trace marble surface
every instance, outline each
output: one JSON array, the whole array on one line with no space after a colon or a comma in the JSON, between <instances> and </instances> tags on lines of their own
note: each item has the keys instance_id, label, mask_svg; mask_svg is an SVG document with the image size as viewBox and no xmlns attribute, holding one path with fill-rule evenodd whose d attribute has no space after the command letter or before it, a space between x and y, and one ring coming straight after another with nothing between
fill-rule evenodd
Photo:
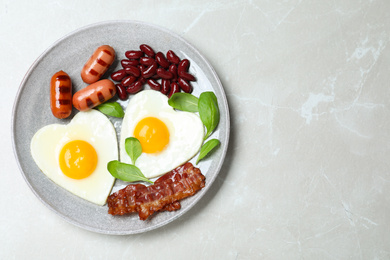
<instances>
[{"instance_id":1,"label":"marble surface","mask_svg":"<svg viewBox=\"0 0 390 260\"><path fill-rule=\"evenodd\" d=\"M390 259L390 87L390 2L385 0L357 1L353 0L333 1L238 1L113 1L21 1L0 0L0 45L2 52L0 71L2 78L0 101L2 127L0 133L1 190L3 194L0 198L0 259L156 259ZM20 173L12 150L11 133L12 106L20 83L24 75L34 61L44 50L61 37L83 26L97 22L118 19L126 19L144 21L165 27L182 36L202 52L218 73L227 95L231 117L231 137L226 160L214 185L196 206L179 219L159 229L138 235L120 236L101 235L72 226L43 205L33 194Z\"/></svg>"}]
</instances>

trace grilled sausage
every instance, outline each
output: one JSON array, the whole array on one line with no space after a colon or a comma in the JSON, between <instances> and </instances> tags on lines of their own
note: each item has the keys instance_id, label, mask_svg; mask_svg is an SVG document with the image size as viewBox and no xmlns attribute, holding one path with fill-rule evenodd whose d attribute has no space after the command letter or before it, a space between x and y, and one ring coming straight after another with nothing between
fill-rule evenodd
<instances>
[{"instance_id":1,"label":"grilled sausage","mask_svg":"<svg viewBox=\"0 0 390 260\"><path fill-rule=\"evenodd\" d=\"M103 45L98 47L90 58L86 63L83 68L81 72L81 76L83 81L89 84L91 84L99 80L112 64L115 58L115 52L113 48L108 45Z\"/></svg>"},{"instance_id":2,"label":"grilled sausage","mask_svg":"<svg viewBox=\"0 0 390 260\"><path fill-rule=\"evenodd\" d=\"M80 111L86 111L112 98L116 93L116 88L113 82L107 79L103 79L92 84L76 92L73 96L73 106Z\"/></svg>"},{"instance_id":3,"label":"grilled sausage","mask_svg":"<svg viewBox=\"0 0 390 260\"><path fill-rule=\"evenodd\" d=\"M50 88L50 102L52 114L57 118L61 119L69 117L72 111L72 83L70 78L68 74L61 70L54 74L51 79Z\"/></svg>"}]
</instances>

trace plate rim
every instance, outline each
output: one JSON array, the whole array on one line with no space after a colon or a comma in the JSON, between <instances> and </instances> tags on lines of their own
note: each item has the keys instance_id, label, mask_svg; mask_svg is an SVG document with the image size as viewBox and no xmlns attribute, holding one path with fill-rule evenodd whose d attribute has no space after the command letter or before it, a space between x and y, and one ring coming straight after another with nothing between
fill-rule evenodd
<instances>
[{"instance_id":1,"label":"plate rim","mask_svg":"<svg viewBox=\"0 0 390 260\"><path fill-rule=\"evenodd\" d=\"M225 91L218 75L207 59L198 51L198 49L177 33L169 29L152 23L135 20L107 20L82 26L66 34L55 41L46 48L32 63L22 79L15 97L12 109L11 122L11 135L13 152L20 172L28 186L35 196L48 208L67 222L85 230L88 230L97 233L111 235L128 235L142 233L156 229L176 220L182 216L198 203L210 188L217 177L225 161L229 144L230 132L230 114ZM216 166L216 172L208 182L208 184L203 188L204 192L199 196L194 199L192 206L180 210L178 214L173 217L141 230L130 231L128 230L122 231L102 229L96 228L92 226L80 223L80 222L60 213L52 205L39 195L27 178L27 174L22 167L20 161L20 157L18 154L16 140L15 138L17 110L22 93L26 86L26 82L33 72L35 68L44 57L62 41L82 31L101 26L119 23L133 25L140 25L152 27L160 31L173 35L178 38L193 50L199 58L205 63L214 76L217 84L220 88L221 93L224 97L223 102L219 101L220 107L224 107L226 112L224 117L226 121L226 132L225 139L220 141L225 143L224 149L221 152L221 156L224 160L220 160Z\"/></svg>"}]
</instances>

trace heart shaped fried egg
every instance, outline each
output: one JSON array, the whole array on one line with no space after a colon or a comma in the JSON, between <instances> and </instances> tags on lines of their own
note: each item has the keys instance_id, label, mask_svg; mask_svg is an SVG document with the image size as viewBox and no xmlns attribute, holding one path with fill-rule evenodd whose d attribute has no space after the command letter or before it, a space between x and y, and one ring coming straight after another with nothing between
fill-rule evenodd
<instances>
[{"instance_id":1,"label":"heart shaped fried egg","mask_svg":"<svg viewBox=\"0 0 390 260\"><path fill-rule=\"evenodd\" d=\"M57 184L72 193L84 199L99 205L104 205L114 183L115 179L107 170L107 162L118 159L118 150L116 134L114 127L107 117L98 111L92 110L85 112L78 112L68 125L57 124L47 125L36 132L32 139L30 147L32 156L38 166L45 175Z\"/></svg>"},{"instance_id":2,"label":"heart shaped fried egg","mask_svg":"<svg viewBox=\"0 0 390 260\"><path fill-rule=\"evenodd\" d=\"M159 92L152 90L145 90L133 96L128 105L125 114L122 125L120 142L119 146L120 150L120 160L126 163L133 164L125 148L125 140L129 137L135 137L140 141L142 148L142 155L137 159L135 164L147 178L154 178L172 170L188 161L197 154L202 144L204 135L204 127L198 115L189 112L175 111L168 103L168 98Z\"/></svg>"}]
</instances>

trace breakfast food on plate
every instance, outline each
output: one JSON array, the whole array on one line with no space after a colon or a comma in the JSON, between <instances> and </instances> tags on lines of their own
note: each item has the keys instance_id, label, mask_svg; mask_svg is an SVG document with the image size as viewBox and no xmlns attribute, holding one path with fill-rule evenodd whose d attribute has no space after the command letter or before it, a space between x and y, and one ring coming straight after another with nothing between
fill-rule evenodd
<instances>
[{"instance_id":1,"label":"breakfast food on plate","mask_svg":"<svg viewBox=\"0 0 390 260\"><path fill-rule=\"evenodd\" d=\"M33 158L38 166L44 174L57 184L72 193L84 199L99 205L104 205L106 201L107 197L110 193L115 179L110 174L107 169L107 162L118 159L118 154L116 133L112 124L106 116L96 110L89 110L91 111L77 113L68 125L54 124L45 126L36 132L31 141L31 153Z\"/></svg>"},{"instance_id":2,"label":"breakfast food on plate","mask_svg":"<svg viewBox=\"0 0 390 260\"><path fill-rule=\"evenodd\" d=\"M53 115L58 118L66 118L70 116L73 106L79 111L67 125L54 124L45 126L38 130L33 137L30 145L32 157L43 173L55 183L74 194L98 205L104 205L107 201L109 209L108 213L112 215L122 215L137 211L141 220L145 220L155 212L181 209L180 200L193 195L205 186L205 176L189 162L199 151L210 132L204 112L214 121L214 117L208 112L209 108L203 105L202 98L197 98L189 94L193 90L190 82L197 79L188 72L190 64L188 59L181 59L170 49L165 56L162 52L155 52L149 45L141 44L139 50L125 51L126 59L121 60L122 68L112 73L111 77L117 84L108 79L100 79L115 59L115 50L106 44L96 49L81 71L82 80L90 85L83 88L72 95L72 83L69 75L62 71L55 73L51 79L51 87L50 102ZM122 122L119 149L120 160L119 162L117 136L114 127L108 118L100 112L92 108L96 107L106 115L123 117L123 110L120 104L106 101L112 98L116 93L121 100L127 100L129 94L135 94L129 102ZM128 182L141 181L153 183L152 185L132 184L110 195L115 180L113 176ZM168 102L168 97L181 91L186 92L179 95ZM150 90L143 90L146 83L150 86ZM121 113L115 113L116 108L120 108ZM149 179L159 177L154 183ZM205 125L208 132L205 137Z\"/></svg>"},{"instance_id":3,"label":"breakfast food on plate","mask_svg":"<svg viewBox=\"0 0 390 260\"><path fill-rule=\"evenodd\" d=\"M134 94L142 90L145 83L149 85L151 89L158 91L169 97L182 90L187 93L191 93L193 89L191 83L189 82L197 80L194 76L188 72L190 66L190 62L187 58L182 60L170 49L165 56L161 51L156 53L149 45L141 44L140 46L140 50L130 50L125 52L126 59L122 59L121 62L122 68L113 72L111 75L111 79L117 82L116 86L121 100L126 100L129 96L123 93L127 91L128 94Z\"/></svg>"},{"instance_id":4,"label":"breakfast food on plate","mask_svg":"<svg viewBox=\"0 0 390 260\"><path fill-rule=\"evenodd\" d=\"M52 76L50 84L50 104L52 113L55 117L60 119L69 117L72 111L72 83L70 78L68 74L63 71L59 71Z\"/></svg>"},{"instance_id":5,"label":"breakfast food on plate","mask_svg":"<svg viewBox=\"0 0 390 260\"><path fill-rule=\"evenodd\" d=\"M107 45L102 45L96 49L90 58L85 64L81 72L81 77L83 81L89 84L93 83L99 80L112 64L115 58L115 50L111 46Z\"/></svg>"},{"instance_id":6,"label":"breakfast food on plate","mask_svg":"<svg viewBox=\"0 0 390 260\"><path fill-rule=\"evenodd\" d=\"M168 103L168 98L159 92L152 90L145 90L132 97L128 104L122 124L120 143L120 161L126 163L132 163L130 158L125 149L125 140L129 137L135 137L140 141L142 148L142 153L135 164L147 178L153 178L168 172L190 160L199 150L203 142L204 132L204 126L198 115L194 113L179 111L175 111Z\"/></svg>"},{"instance_id":7,"label":"breakfast food on plate","mask_svg":"<svg viewBox=\"0 0 390 260\"><path fill-rule=\"evenodd\" d=\"M205 177L200 170L188 162L157 179L153 185L147 186L140 184L131 184L109 196L107 200L107 204L109 208L108 213L112 215L122 215L135 212L138 212L140 220L145 220L155 212L162 211L171 211L180 209L180 200L193 195L204 187L205 187Z\"/></svg>"},{"instance_id":8,"label":"breakfast food on plate","mask_svg":"<svg viewBox=\"0 0 390 260\"><path fill-rule=\"evenodd\" d=\"M73 96L73 106L80 111L86 111L101 104L110 99L116 94L116 88L113 82L107 79L102 79L76 92Z\"/></svg>"}]
</instances>

